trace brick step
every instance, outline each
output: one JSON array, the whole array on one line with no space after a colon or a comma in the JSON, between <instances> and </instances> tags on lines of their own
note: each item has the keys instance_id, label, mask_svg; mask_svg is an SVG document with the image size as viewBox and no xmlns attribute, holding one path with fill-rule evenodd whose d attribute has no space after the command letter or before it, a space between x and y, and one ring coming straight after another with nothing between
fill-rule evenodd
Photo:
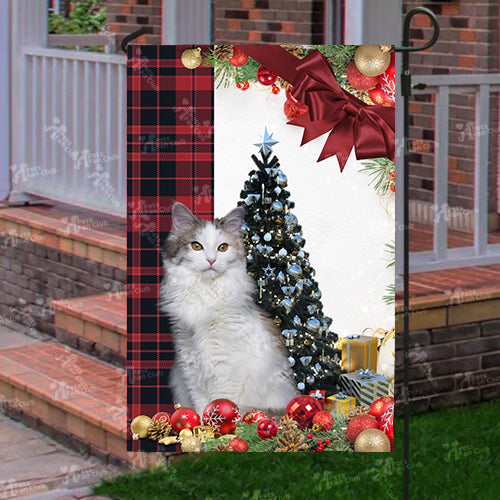
<instances>
[{"instance_id":1,"label":"brick step","mask_svg":"<svg viewBox=\"0 0 500 500\"><path fill-rule=\"evenodd\" d=\"M37 426L50 428L75 440L82 451L95 455L109 462L118 461L125 462L131 459L127 454L126 396L126 378L125 371L91 358L59 344L39 342L34 344L0 350L0 394L8 401L14 401L17 409L23 414L37 421Z\"/></svg>"},{"instance_id":2,"label":"brick step","mask_svg":"<svg viewBox=\"0 0 500 500\"><path fill-rule=\"evenodd\" d=\"M55 333L57 339L76 349L98 357L121 367L125 367L127 345L126 338L126 292L118 292L77 298L53 301L51 305L54 311Z\"/></svg>"},{"instance_id":3,"label":"brick step","mask_svg":"<svg viewBox=\"0 0 500 500\"><path fill-rule=\"evenodd\" d=\"M114 217L64 204L59 204L49 207L13 207L0 209L0 233L8 237L14 246L18 246L15 242L22 240L30 241L38 245L86 259L118 269L126 271L126 229L124 220Z\"/></svg>"}]
</instances>

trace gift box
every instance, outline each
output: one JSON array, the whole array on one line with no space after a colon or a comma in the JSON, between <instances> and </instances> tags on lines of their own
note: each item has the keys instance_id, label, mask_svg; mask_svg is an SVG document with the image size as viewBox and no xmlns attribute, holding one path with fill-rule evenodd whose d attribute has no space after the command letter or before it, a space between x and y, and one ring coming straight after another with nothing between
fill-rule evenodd
<instances>
[{"instance_id":1,"label":"gift box","mask_svg":"<svg viewBox=\"0 0 500 500\"><path fill-rule=\"evenodd\" d=\"M309 395L313 397L318 400L321 405L323 409L325 409L325 405L326 391L322 390L316 390L314 391L310 391Z\"/></svg>"},{"instance_id":2,"label":"gift box","mask_svg":"<svg viewBox=\"0 0 500 500\"><path fill-rule=\"evenodd\" d=\"M352 336L341 338L342 358L342 368L348 372L353 372L359 369L365 369L376 370L377 366L377 342L378 342L377 338L359 335L352 335Z\"/></svg>"},{"instance_id":3,"label":"gift box","mask_svg":"<svg viewBox=\"0 0 500 500\"><path fill-rule=\"evenodd\" d=\"M356 398L358 405L369 406L377 398L388 394L389 390L390 378L377 373L372 370L365 370L361 369L355 372L340 374L340 386L342 390Z\"/></svg>"},{"instance_id":4,"label":"gift box","mask_svg":"<svg viewBox=\"0 0 500 500\"><path fill-rule=\"evenodd\" d=\"M327 398L325 404L325 409L333 413L343 413L347 414L356 407L356 398L343 393L344 392L340 392L336 394Z\"/></svg>"}]
</instances>

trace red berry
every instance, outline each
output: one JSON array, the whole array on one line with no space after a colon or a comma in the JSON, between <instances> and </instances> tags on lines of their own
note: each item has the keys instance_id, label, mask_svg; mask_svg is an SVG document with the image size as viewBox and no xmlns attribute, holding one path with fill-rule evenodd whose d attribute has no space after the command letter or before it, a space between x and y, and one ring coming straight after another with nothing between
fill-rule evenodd
<instances>
[{"instance_id":1,"label":"red berry","mask_svg":"<svg viewBox=\"0 0 500 500\"><path fill-rule=\"evenodd\" d=\"M327 438L328 439L325 439L324 443L326 444L330 444L331 442L331 440Z\"/></svg>"},{"instance_id":2,"label":"red berry","mask_svg":"<svg viewBox=\"0 0 500 500\"><path fill-rule=\"evenodd\" d=\"M390 173L390 177L391 179L395 178L395 171L391 171Z\"/></svg>"},{"instance_id":3,"label":"red berry","mask_svg":"<svg viewBox=\"0 0 500 500\"><path fill-rule=\"evenodd\" d=\"M390 184L390 188L392 192L395 192L395 185L392 181Z\"/></svg>"},{"instance_id":4,"label":"red berry","mask_svg":"<svg viewBox=\"0 0 500 500\"><path fill-rule=\"evenodd\" d=\"M307 433L307 438L309 439L313 439L311 438L313 437L311 433L309 433L308 435Z\"/></svg>"},{"instance_id":5,"label":"red berry","mask_svg":"<svg viewBox=\"0 0 500 500\"><path fill-rule=\"evenodd\" d=\"M280 90L280 88L278 86L274 85L272 87L272 93L276 95L279 94Z\"/></svg>"},{"instance_id":6,"label":"red berry","mask_svg":"<svg viewBox=\"0 0 500 500\"><path fill-rule=\"evenodd\" d=\"M237 88L238 88L243 91L247 90L249 87L249 82L247 81L243 82L237 82L236 84Z\"/></svg>"},{"instance_id":7,"label":"red berry","mask_svg":"<svg viewBox=\"0 0 500 500\"><path fill-rule=\"evenodd\" d=\"M317 443L318 446L323 444L324 443L320 440L318 440Z\"/></svg>"}]
</instances>

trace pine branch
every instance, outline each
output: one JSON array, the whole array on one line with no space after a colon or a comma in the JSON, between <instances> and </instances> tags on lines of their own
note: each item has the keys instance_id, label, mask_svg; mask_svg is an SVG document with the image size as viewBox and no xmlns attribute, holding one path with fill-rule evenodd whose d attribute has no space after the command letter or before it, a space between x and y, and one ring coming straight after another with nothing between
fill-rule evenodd
<instances>
[{"instance_id":1,"label":"pine branch","mask_svg":"<svg viewBox=\"0 0 500 500\"><path fill-rule=\"evenodd\" d=\"M378 158L366 162L362 162L363 166L360 170L360 172L368 172L372 180L369 182L369 186L373 184L378 193L382 195L386 193L390 186L391 180L393 183L395 179L391 179L391 172L395 171L395 163L387 158Z\"/></svg>"},{"instance_id":2,"label":"pine branch","mask_svg":"<svg viewBox=\"0 0 500 500\"><path fill-rule=\"evenodd\" d=\"M395 303L395 284L391 284L386 287L386 295L383 296L382 299L387 305L390 305Z\"/></svg>"}]
</instances>

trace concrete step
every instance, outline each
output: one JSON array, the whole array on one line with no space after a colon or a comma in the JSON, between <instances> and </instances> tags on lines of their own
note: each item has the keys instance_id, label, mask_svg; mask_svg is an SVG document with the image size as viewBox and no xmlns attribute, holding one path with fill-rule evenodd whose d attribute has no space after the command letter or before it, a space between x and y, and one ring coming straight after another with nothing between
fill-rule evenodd
<instances>
[{"instance_id":1,"label":"concrete step","mask_svg":"<svg viewBox=\"0 0 500 500\"><path fill-rule=\"evenodd\" d=\"M81 451L95 455L109 462L128 462L130 458L127 453L126 394L126 372L59 344L48 342L41 342L0 350L0 395L5 402L12 402L14 410L34 420L41 428L48 427L76 442Z\"/></svg>"},{"instance_id":2,"label":"concrete step","mask_svg":"<svg viewBox=\"0 0 500 500\"><path fill-rule=\"evenodd\" d=\"M126 292L111 293L53 301L52 306L54 313L55 333L58 340L74 348L92 355L121 367L125 367L127 346L126 329Z\"/></svg>"}]
</instances>

